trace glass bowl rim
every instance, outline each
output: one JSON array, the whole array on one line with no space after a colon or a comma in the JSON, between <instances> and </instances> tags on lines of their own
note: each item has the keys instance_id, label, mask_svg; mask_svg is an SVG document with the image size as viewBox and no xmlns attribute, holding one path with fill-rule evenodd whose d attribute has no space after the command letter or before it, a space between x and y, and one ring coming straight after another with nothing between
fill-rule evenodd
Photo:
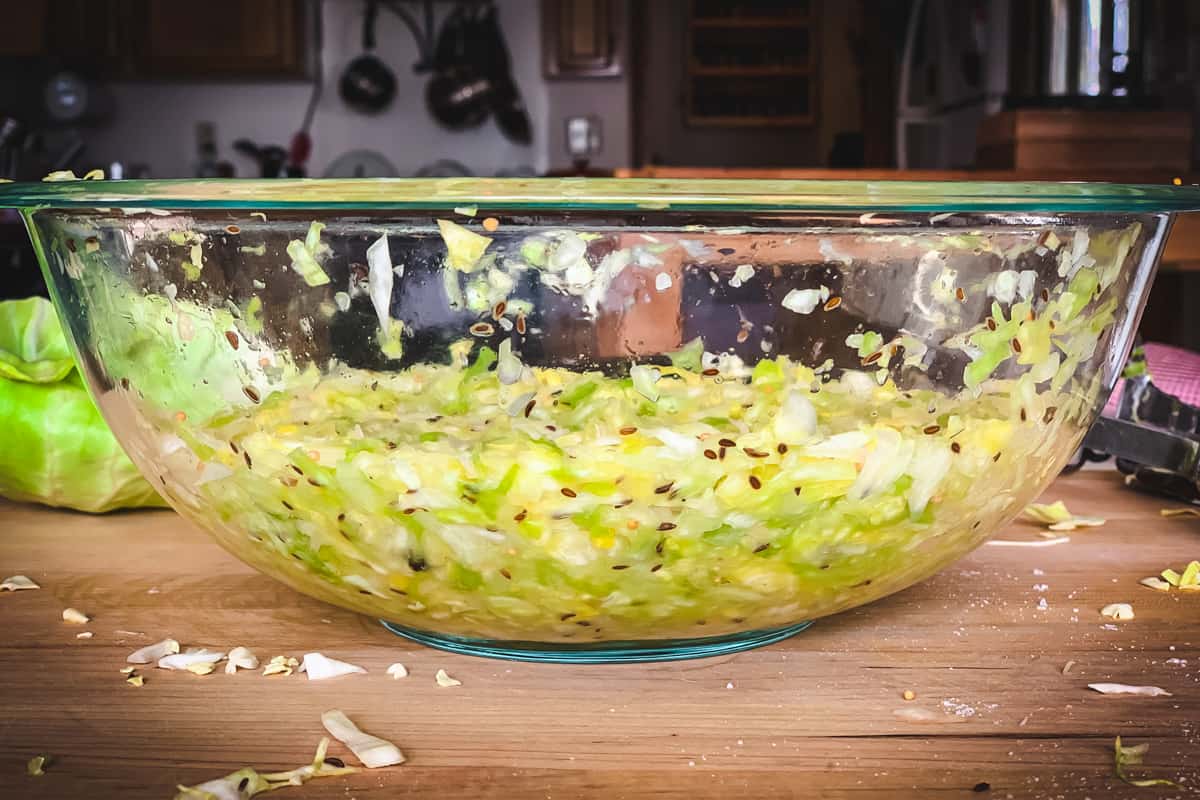
<instances>
[{"instance_id":1,"label":"glass bowl rim","mask_svg":"<svg viewBox=\"0 0 1200 800\"><path fill-rule=\"evenodd\" d=\"M1096 182L1031 182L963 181L591 178L471 178L427 179L401 178L303 179L203 179L112 181L69 180L0 184L0 207L26 210L52 209L307 210L339 211L368 210L453 210L464 205L481 206L486 210L579 211L875 212L1116 213L1167 213L1200 211L1200 186L1149 185Z\"/></svg>"}]
</instances>

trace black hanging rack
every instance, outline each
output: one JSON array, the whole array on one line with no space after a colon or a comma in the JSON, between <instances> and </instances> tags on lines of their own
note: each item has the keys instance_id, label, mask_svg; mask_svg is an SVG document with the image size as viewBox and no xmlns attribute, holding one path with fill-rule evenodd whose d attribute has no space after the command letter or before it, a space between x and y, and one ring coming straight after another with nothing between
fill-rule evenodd
<instances>
[{"instance_id":1,"label":"black hanging rack","mask_svg":"<svg viewBox=\"0 0 1200 800\"><path fill-rule=\"evenodd\" d=\"M430 72L434 69L433 58L437 33L435 23L434 6L436 2L454 2L458 5L479 5L492 0L368 0L367 7L368 18L373 21L376 6L383 8L397 16L410 31L417 45L419 58L412 68L417 74Z\"/></svg>"}]
</instances>

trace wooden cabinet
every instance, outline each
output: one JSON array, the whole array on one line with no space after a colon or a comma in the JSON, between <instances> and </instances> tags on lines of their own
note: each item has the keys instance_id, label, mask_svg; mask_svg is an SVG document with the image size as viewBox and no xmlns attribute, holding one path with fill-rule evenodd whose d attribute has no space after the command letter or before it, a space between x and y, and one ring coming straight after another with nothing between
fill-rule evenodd
<instances>
[{"instance_id":1,"label":"wooden cabinet","mask_svg":"<svg viewBox=\"0 0 1200 800\"><path fill-rule=\"evenodd\" d=\"M117 27L110 22L119 3L113 0L23 0L3 9L3 23L0 27L0 57L9 60L25 60L42 59L72 66L94 65L106 60L116 59L121 52L116 38Z\"/></svg>"},{"instance_id":2,"label":"wooden cabinet","mask_svg":"<svg viewBox=\"0 0 1200 800\"><path fill-rule=\"evenodd\" d=\"M115 0L51 0L39 4L47 8L43 54L59 64L74 69L91 73L115 74L124 63L127 53L127 42L124 38L119 13L123 4Z\"/></svg>"},{"instance_id":3,"label":"wooden cabinet","mask_svg":"<svg viewBox=\"0 0 1200 800\"><path fill-rule=\"evenodd\" d=\"M40 53L45 39L47 18L46 9L48 3L44 0L31 0L27 2L17 2L4 9L4 24L0 26L0 57L24 57L35 56Z\"/></svg>"},{"instance_id":4,"label":"wooden cabinet","mask_svg":"<svg viewBox=\"0 0 1200 800\"><path fill-rule=\"evenodd\" d=\"M89 74L118 79L149 80L251 78L274 79L303 78L308 74L317 6L309 0L205 0L200 4L173 0L24 0L6 13L6 24L0 32L0 59L36 59Z\"/></svg>"},{"instance_id":5,"label":"wooden cabinet","mask_svg":"<svg viewBox=\"0 0 1200 800\"><path fill-rule=\"evenodd\" d=\"M638 162L683 166L794 167L821 165L825 160L824 131L817 100L820 75L853 69L853 65L835 61L830 69L819 64L816 25L826 26L836 36L847 27L852 4L815 0L788 2L720 2L705 0L658 0L630 5L635 14L632 30L635 46L632 86ZM830 124L839 124L839 114L830 114Z\"/></svg>"},{"instance_id":6,"label":"wooden cabinet","mask_svg":"<svg viewBox=\"0 0 1200 800\"><path fill-rule=\"evenodd\" d=\"M307 23L305 3L294 0L205 0L201 3L179 2L175 0L145 0L142 11L129 21L134 53L135 70L145 77L300 77L304 76L307 37L304 30Z\"/></svg>"},{"instance_id":7,"label":"wooden cabinet","mask_svg":"<svg viewBox=\"0 0 1200 800\"><path fill-rule=\"evenodd\" d=\"M622 73L619 37L624 26L623 15L623 4L613 0L542 0L542 50L544 74L549 79L615 78Z\"/></svg>"},{"instance_id":8,"label":"wooden cabinet","mask_svg":"<svg viewBox=\"0 0 1200 800\"><path fill-rule=\"evenodd\" d=\"M748 0L735 4L709 0L692 0L687 21L686 84L686 121L691 126L759 127L812 125L816 118L814 0Z\"/></svg>"}]
</instances>

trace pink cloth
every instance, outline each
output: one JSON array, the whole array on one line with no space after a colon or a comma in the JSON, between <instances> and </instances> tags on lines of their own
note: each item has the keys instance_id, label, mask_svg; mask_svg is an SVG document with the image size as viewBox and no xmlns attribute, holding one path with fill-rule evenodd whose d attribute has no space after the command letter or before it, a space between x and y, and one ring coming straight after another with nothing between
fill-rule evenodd
<instances>
[{"instance_id":1,"label":"pink cloth","mask_svg":"<svg viewBox=\"0 0 1200 800\"><path fill-rule=\"evenodd\" d=\"M1200 354L1184 349L1164 344L1147 342L1144 346L1148 371L1155 386L1164 391L1177 397L1187 404L1200 406ZM1124 382L1122 378L1117 384L1104 409L1104 413L1111 416L1116 415Z\"/></svg>"}]
</instances>

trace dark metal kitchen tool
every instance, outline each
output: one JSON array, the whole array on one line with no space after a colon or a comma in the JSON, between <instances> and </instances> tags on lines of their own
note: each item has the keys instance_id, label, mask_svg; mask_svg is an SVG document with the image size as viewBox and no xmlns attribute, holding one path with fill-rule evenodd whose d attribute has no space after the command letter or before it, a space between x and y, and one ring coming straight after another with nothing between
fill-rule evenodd
<instances>
[{"instance_id":1,"label":"dark metal kitchen tool","mask_svg":"<svg viewBox=\"0 0 1200 800\"><path fill-rule=\"evenodd\" d=\"M339 93L346 104L359 111L366 113L378 113L390 105L396 93L396 80L390 68L373 53L376 44L375 29L379 5L375 0L368 0L363 27L363 47L365 52L351 61L347 66L339 84Z\"/></svg>"},{"instance_id":2,"label":"dark metal kitchen tool","mask_svg":"<svg viewBox=\"0 0 1200 800\"><path fill-rule=\"evenodd\" d=\"M285 177L285 165L289 154L283 147L276 145L259 145L247 139L238 139L233 144L234 150L255 160L258 164L261 178L278 178Z\"/></svg>"},{"instance_id":3,"label":"dark metal kitchen tool","mask_svg":"<svg viewBox=\"0 0 1200 800\"><path fill-rule=\"evenodd\" d=\"M490 111L489 99L493 89L491 81L478 68L475 55L482 43L477 35L478 27L472 12L461 5L450 12L440 31L433 61L435 74L426 86L426 103L431 114L438 123L451 130L461 130L476 127L485 121Z\"/></svg>"},{"instance_id":4,"label":"dark metal kitchen tool","mask_svg":"<svg viewBox=\"0 0 1200 800\"><path fill-rule=\"evenodd\" d=\"M481 44L479 55L481 70L490 80L493 88L490 98L491 109L498 127L506 138L517 144L528 145L532 142L532 126L518 88L511 74L511 64L507 47L499 25L497 10L494 5L488 5L478 22Z\"/></svg>"},{"instance_id":5,"label":"dark metal kitchen tool","mask_svg":"<svg viewBox=\"0 0 1200 800\"><path fill-rule=\"evenodd\" d=\"M1085 459L1096 460L1094 453L1114 455L1118 468L1134 486L1190 502L1200 502L1200 408L1188 404L1155 386L1147 374L1125 380L1116 417L1100 416L1084 439Z\"/></svg>"}]
</instances>

